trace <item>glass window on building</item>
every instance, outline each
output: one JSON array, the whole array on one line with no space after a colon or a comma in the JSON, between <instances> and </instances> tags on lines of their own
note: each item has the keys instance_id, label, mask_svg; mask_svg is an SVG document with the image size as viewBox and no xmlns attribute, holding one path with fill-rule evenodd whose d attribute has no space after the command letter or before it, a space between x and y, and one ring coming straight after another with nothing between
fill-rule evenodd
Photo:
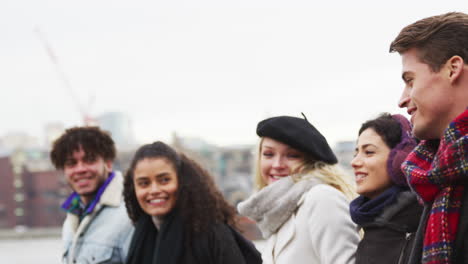
<instances>
[{"instance_id":1,"label":"glass window on building","mask_svg":"<svg viewBox=\"0 0 468 264\"><path fill-rule=\"evenodd\" d=\"M17 173L17 175L22 173L23 171L22 166L20 165L15 165L14 167L13 165L13 170L16 175Z\"/></svg>"},{"instance_id":2,"label":"glass window on building","mask_svg":"<svg viewBox=\"0 0 468 264\"><path fill-rule=\"evenodd\" d=\"M16 193L15 196L15 201L18 202L23 202L24 200L24 194L22 193Z\"/></svg>"},{"instance_id":3,"label":"glass window on building","mask_svg":"<svg viewBox=\"0 0 468 264\"><path fill-rule=\"evenodd\" d=\"M15 215L18 216L24 216L24 212L25 213L23 208L16 208L15 211Z\"/></svg>"},{"instance_id":4,"label":"glass window on building","mask_svg":"<svg viewBox=\"0 0 468 264\"><path fill-rule=\"evenodd\" d=\"M15 188L19 188L23 187L23 181L20 179L16 179L15 178L14 183Z\"/></svg>"}]
</instances>

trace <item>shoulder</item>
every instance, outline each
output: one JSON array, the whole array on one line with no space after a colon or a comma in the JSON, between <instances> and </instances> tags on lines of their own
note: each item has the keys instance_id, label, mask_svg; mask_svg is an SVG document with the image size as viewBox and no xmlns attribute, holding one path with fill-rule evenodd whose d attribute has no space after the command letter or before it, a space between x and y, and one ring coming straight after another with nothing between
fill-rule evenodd
<instances>
[{"instance_id":1,"label":"shoulder","mask_svg":"<svg viewBox=\"0 0 468 264\"><path fill-rule=\"evenodd\" d=\"M96 226L111 233L117 234L130 232L134 228L132 223L126 211L125 205L122 201L118 207L114 207L106 206L101 209L102 210L96 218L92 222L93 226Z\"/></svg>"},{"instance_id":2,"label":"shoulder","mask_svg":"<svg viewBox=\"0 0 468 264\"><path fill-rule=\"evenodd\" d=\"M316 204L318 205L323 203L327 204L342 203L348 204L349 203L343 193L331 186L327 184L318 184L310 189L308 192L306 192L302 198L304 203L309 204Z\"/></svg>"},{"instance_id":3,"label":"shoulder","mask_svg":"<svg viewBox=\"0 0 468 264\"><path fill-rule=\"evenodd\" d=\"M236 239L233 232L232 228L226 224L222 223L212 223L208 229L198 233L194 236L193 242L205 248L216 251L226 248L230 248L236 245Z\"/></svg>"},{"instance_id":4,"label":"shoulder","mask_svg":"<svg viewBox=\"0 0 468 264\"><path fill-rule=\"evenodd\" d=\"M324 221L327 221L333 218L349 218L349 202L342 192L331 186L326 184L320 184L313 187L306 193L303 196L298 204L299 208L297 213L298 217L306 217L309 221L313 215L315 220L318 223L318 218Z\"/></svg>"},{"instance_id":5,"label":"shoulder","mask_svg":"<svg viewBox=\"0 0 468 264\"><path fill-rule=\"evenodd\" d=\"M419 219L420 214L421 215L423 207L418 202L415 194L411 191L404 191L399 194L395 202L385 208L382 213L376 220L381 220L388 221L394 217L407 219L409 216L414 215Z\"/></svg>"},{"instance_id":6,"label":"shoulder","mask_svg":"<svg viewBox=\"0 0 468 264\"><path fill-rule=\"evenodd\" d=\"M209 229L196 235L192 241L192 246L193 246L198 259L203 260L202 263L216 263L235 264L244 263L243 255L234 235L233 231L227 224L219 223L214 223Z\"/></svg>"}]
</instances>

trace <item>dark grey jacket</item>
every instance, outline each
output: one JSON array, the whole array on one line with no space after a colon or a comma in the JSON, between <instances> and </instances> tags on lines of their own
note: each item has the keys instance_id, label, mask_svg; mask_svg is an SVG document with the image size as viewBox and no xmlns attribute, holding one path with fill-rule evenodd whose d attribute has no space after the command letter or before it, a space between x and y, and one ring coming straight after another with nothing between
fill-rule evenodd
<instances>
[{"instance_id":1,"label":"dark grey jacket","mask_svg":"<svg viewBox=\"0 0 468 264\"><path fill-rule=\"evenodd\" d=\"M423 208L418 202L415 195L409 191L401 193L394 204L385 208L381 215L375 219L375 221L361 226L364 230L364 236L358 246L356 254L356 264L406 264L408 260L414 240L415 235Z\"/></svg>"}]
</instances>

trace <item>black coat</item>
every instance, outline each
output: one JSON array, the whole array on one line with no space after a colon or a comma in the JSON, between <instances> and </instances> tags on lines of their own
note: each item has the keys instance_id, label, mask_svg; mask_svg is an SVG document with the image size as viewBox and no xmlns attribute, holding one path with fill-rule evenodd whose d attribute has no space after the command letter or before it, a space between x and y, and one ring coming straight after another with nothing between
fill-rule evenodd
<instances>
[{"instance_id":1,"label":"black coat","mask_svg":"<svg viewBox=\"0 0 468 264\"><path fill-rule=\"evenodd\" d=\"M364 230L364 236L358 246L356 254L356 264L406 264L408 260L414 240L416 231L418 227L419 221L423 208L418 202L415 195L408 191L400 194L395 203L385 208L381 215L377 217L374 221L361 226Z\"/></svg>"},{"instance_id":2,"label":"black coat","mask_svg":"<svg viewBox=\"0 0 468 264\"><path fill-rule=\"evenodd\" d=\"M227 225L223 224L217 224L211 228L209 232L199 236L192 242L192 250L193 256L188 257L193 259L184 263L216 264L258 264L262 263L261 256L253 244L236 231Z\"/></svg>"},{"instance_id":3,"label":"black coat","mask_svg":"<svg viewBox=\"0 0 468 264\"><path fill-rule=\"evenodd\" d=\"M460 214L459 225L457 229L455 245L454 254L454 260L453 264L464 264L468 263L468 188L465 186ZM426 204L421 218L421 222L417 231L415 241L408 264L420 264L422 255L423 240L427 222L432 206L432 204Z\"/></svg>"},{"instance_id":4,"label":"black coat","mask_svg":"<svg viewBox=\"0 0 468 264\"><path fill-rule=\"evenodd\" d=\"M166 217L159 231L155 226L151 219L148 215L144 215L137 221L134 235L129 249L128 264L157 264L161 263L166 264L236 264L258 264L262 263L261 256L259 252L255 249L254 245L235 230L226 224L213 222L205 232L201 232L191 235L183 224L182 218L175 211Z\"/></svg>"}]
</instances>

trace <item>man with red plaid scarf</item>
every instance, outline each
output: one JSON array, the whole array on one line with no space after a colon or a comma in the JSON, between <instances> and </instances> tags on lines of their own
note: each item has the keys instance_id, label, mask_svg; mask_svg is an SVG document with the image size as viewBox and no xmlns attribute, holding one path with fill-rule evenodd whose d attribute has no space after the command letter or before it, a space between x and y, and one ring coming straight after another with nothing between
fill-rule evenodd
<instances>
[{"instance_id":1,"label":"man with red plaid scarf","mask_svg":"<svg viewBox=\"0 0 468 264\"><path fill-rule=\"evenodd\" d=\"M401 166L411 187L424 205L424 210L409 263L414 264L468 263L468 112L468 14L453 12L420 20L404 28L390 46L390 52L398 52L402 58L402 76L405 86L399 104L400 108L406 108L413 125L413 135L422 140Z\"/></svg>"}]
</instances>

